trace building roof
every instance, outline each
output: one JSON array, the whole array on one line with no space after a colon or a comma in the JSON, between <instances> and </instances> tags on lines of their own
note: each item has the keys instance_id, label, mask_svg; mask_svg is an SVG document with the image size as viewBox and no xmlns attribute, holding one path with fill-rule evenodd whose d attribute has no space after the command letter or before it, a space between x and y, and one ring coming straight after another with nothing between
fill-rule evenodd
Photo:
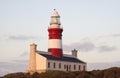
<instances>
[{"instance_id":1,"label":"building roof","mask_svg":"<svg viewBox=\"0 0 120 78\"><path fill-rule=\"evenodd\" d=\"M50 52L45 52L37 51L37 53L45 57L49 60L61 61L70 62L80 63L84 63L84 64L86 63L77 58L73 56L68 55L67 57L64 53L63 56L64 57L60 58L52 56Z\"/></svg>"}]
</instances>

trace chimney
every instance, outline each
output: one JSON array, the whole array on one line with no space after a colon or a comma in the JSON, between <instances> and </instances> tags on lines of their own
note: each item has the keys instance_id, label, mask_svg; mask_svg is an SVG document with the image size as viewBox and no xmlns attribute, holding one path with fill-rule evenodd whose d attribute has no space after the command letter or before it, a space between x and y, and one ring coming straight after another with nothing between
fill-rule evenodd
<instances>
[{"instance_id":1,"label":"chimney","mask_svg":"<svg viewBox=\"0 0 120 78\"><path fill-rule=\"evenodd\" d=\"M30 45L30 55L29 66L28 71L30 74L34 74L32 73L36 72L36 49L37 45L33 43L33 44Z\"/></svg>"},{"instance_id":2,"label":"chimney","mask_svg":"<svg viewBox=\"0 0 120 78\"><path fill-rule=\"evenodd\" d=\"M72 55L77 58L77 52L79 52L75 49L73 50L72 51Z\"/></svg>"}]
</instances>

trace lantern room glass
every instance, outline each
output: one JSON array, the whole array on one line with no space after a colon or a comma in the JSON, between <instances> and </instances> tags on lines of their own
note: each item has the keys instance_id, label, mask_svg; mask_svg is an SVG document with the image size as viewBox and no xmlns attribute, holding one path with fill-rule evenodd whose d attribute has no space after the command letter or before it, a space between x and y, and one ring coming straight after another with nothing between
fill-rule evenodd
<instances>
[{"instance_id":1,"label":"lantern room glass","mask_svg":"<svg viewBox=\"0 0 120 78\"><path fill-rule=\"evenodd\" d=\"M58 17L52 17L51 20L51 24L60 24L60 18Z\"/></svg>"}]
</instances>

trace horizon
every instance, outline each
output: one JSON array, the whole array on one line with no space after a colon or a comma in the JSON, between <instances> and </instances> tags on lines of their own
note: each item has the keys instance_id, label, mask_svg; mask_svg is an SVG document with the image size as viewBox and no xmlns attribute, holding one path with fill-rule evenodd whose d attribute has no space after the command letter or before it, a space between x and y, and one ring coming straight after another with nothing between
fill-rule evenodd
<instances>
[{"instance_id":1,"label":"horizon","mask_svg":"<svg viewBox=\"0 0 120 78\"><path fill-rule=\"evenodd\" d=\"M36 43L38 46L37 50L46 51L47 51L48 47L48 32L47 30L50 22L50 18L54 8L55 9L57 10L60 16L61 25L63 28L62 38L63 44L63 48L64 54L71 54L71 50L76 49L79 51L78 54L78 58L88 63L109 63L120 62L120 41L119 43L120 37L120 21L119 23L120 17L120 4L119 6L120 2L119 0L112 1L114 0L104 0L98 1L94 0L88 1L90 0L81 1L83 0L77 1L50 1L46 0L42 1L37 0L35 1L31 0L27 1L21 0L22 1L11 0L13 1L5 0L1 0L0 3L0 47L1 45L0 52L1 52L0 57L0 62L9 62L13 60L29 60L29 45L32 43ZM120 66L120 63L116 65Z\"/></svg>"}]
</instances>

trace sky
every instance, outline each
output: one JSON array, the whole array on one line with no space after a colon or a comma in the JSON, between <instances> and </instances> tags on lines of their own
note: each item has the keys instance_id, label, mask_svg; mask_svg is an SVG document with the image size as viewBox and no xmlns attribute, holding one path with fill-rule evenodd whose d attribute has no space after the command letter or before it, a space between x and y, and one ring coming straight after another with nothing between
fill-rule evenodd
<instances>
[{"instance_id":1,"label":"sky","mask_svg":"<svg viewBox=\"0 0 120 78\"><path fill-rule=\"evenodd\" d=\"M0 0L0 62L9 62L15 60L29 60L29 48L30 44L35 43L37 44L37 49L43 51L47 51L48 47L48 31L47 31L50 21L50 17L53 11L53 8L57 10L60 16L61 26L62 26L64 31L63 32L62 42L63 46L64 54L71 54L71 50L75 49L74 48L78 50L78 58L88 63L105 63L120 62L120 9L120 0L67 0L59 0L61 1L55 0Z\"/></svg>"}]
</instances>

